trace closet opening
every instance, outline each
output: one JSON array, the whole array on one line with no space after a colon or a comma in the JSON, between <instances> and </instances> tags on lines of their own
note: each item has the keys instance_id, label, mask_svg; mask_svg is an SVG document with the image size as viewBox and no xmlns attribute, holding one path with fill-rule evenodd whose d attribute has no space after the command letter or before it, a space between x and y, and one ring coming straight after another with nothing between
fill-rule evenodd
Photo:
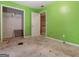
<instances>
[{"instance_id":1,"label":"closet opening","mask_svg":"<svg viewBox=\"0 0 79 59\"><path fill-rule=\"evenodd\" d=\"M13 38L20 37L24 37L24 11L14 8L3 6L2 7L2 23L3 21L2 26L2 30L3 28L2 32L3 30L2 35L3 39Z\"/></svg>"}]
</instances>

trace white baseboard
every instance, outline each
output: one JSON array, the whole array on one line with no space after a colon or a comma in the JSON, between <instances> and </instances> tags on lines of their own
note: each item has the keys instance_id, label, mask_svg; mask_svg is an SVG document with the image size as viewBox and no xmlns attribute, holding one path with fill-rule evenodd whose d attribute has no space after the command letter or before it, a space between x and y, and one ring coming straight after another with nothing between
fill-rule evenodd
<instances>
[{"instance_id":1,"label":"white baseboard","mask_svg":"<svg viewBox=\"0 0 79 59\"><path fill-rule=\"evenodd\" d=\"M51 39L59 42L63 42L63 40L56 39L51 37L46 37L47 39Z\"/></svg>"},{"instance_id":2,"label":"white baseboard","mask_svg":"<svg viewBox=\"0 0 79 59\"><path fill-rule=\"evenodd\" d=\"M27 38L38 37L42 35L37 36L33 36L29 35L31 36L24 36L24 38Z\"/></svg>"},{"instance_id":3,"label":"white baseboard","mask_svg":"<svg viewBox=\"0 0 79 59\"><path fill-rule=\"evenodd\" d=\"M67 44L72 45L78 47L79 47L79 45L74 43L68 42L66 42Z\"/></svg>"},{"instance_id":4,"label":"white baseboard","mask_svg":"<svg viewBox=\"0 0 79 59\"><path fill-rule=\"evenodd\" d=\"M36 37L41 37L42 35L33 36L31 35L29 36L24 36L24 38Z\"/></svg>"},{"instance_id":5,"label":"white baseboard","mask_svg":"<svg viewBox=\"0 0 79 59\"><path fill-rule=\"evenodd\" d=\"M65 42L65 44L68 44L74 46L79 47L79 45L74 43L69 42L57 39L49 37L46 37L46 38L54 40L59 42L63 42L61 43Z\"/></svg>"},{"instance_id":6,"label":"white baseboard","mask_svg":"<svg viewBox=\"0 0 79 59\"><path fill-rule=\"evenodd\" d=\"M30 38L32 36L24 36L24 38Z\"/></svg>"}]
</instances>

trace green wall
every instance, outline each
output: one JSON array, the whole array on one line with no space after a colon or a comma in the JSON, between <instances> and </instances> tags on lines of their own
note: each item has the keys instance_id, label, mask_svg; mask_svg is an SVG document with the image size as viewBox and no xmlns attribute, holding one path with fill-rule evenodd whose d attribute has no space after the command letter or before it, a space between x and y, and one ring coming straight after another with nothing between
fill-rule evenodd
<instances>
[{"instance_id":1,"label":"green wall","mask_svg":"<svg viewBox=\"0 0 79 59\"><path fill-rule=\"evenodd\" d=\"M25 35L27 36L31 35L31 13L34 12L39 12L40 10L41 9L37 9L31 8L27 6L22 5L14 3L15 2L5 1L0 1L0 6L2 4L8 6L10 6L22 9L26 10L25 11L25 25L24 23L25 27Z\"/></svg>"},{"instance_id":2,"label":"green wall","mask_svg":"<svg viewBox=\"0 0 79 59\"><path fill-rule=\"evenodd\" d=\"M58 39L67 41L73 43L79 44L79 2L75 1L77 2L73 1L75 2L71 1L71 2L64 1L56 1L58 2L53 2L53 3L42 9L46 11L47 11L47 36L50 37L57 38ZM63 36L64 34L64 38Z\"/></svg>"}]
</instances>

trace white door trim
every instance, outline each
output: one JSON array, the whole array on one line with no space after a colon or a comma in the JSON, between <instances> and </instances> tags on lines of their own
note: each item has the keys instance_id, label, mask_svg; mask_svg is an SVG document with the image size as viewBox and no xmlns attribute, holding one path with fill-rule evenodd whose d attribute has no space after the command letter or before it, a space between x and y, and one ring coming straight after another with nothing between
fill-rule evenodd
<instances>
[{"instance_id":1,"label":"white door trim","mask_svg":"<svg viewBox=\"0 0 79 59\"><path fill-rule=\"evenodd\" d=\"M2 24L2 10L3 10L1 5L1 25L0 23L1 27L1 40L0 41L3 42L2 38L3 39L2 35L3 37L3 33Z\"/></svg>"},{"instance_id":2,"label":"white door trim","mask_svg":"<svg viewBox=\"0 0 79 59\"><path fill-rule=\"evenodd\" d=\"M2 20L3 16L2 18L3 11L2 13L3 7L5 7L11 8L23 11L23 15L24 13L23 18L23 25L24 23L23 27L24 39L25 37L25 10L20 8L10 6L3 4L1 4L1 43L3 40L3 35L2 37L3 33L2 29L3 31L2 26L3 21Z\"/></svg>"}]
</instances>

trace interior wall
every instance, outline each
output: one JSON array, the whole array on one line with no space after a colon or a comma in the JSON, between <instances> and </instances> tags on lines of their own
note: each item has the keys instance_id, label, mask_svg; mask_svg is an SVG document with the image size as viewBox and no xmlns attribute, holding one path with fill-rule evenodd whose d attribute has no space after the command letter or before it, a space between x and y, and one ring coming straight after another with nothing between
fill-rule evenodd
<instances>
[{"instance_id":1,"label":"interior wall","mask_svg":"<svg viewBox=\"0 0 79 59\"><path fill-rule=\"evenodd\" d=\"M7 13L3 13L3 38L10 38L14 37L14 30L23 30L22 25L22 19L23 21L22 16L21 14L17 14L9 13L5 12Z\"/></svg>"},{"instance_id":2,"label":"interior wall","mask_svg":"<svg viewBox=\"0 0 79 59\"><path fill-rule=\"evenodd\" d=\"M70 1L71 2L64 1L66 2L61 1L61 3L59 0L58 2L54 2L43 9L46 11L47 11L47 36L50 37L55 38L66 41L71 42L77 44L79 44L79 2L77 1L72 1L74 2Z\"/></svg>"}]
</instances>

